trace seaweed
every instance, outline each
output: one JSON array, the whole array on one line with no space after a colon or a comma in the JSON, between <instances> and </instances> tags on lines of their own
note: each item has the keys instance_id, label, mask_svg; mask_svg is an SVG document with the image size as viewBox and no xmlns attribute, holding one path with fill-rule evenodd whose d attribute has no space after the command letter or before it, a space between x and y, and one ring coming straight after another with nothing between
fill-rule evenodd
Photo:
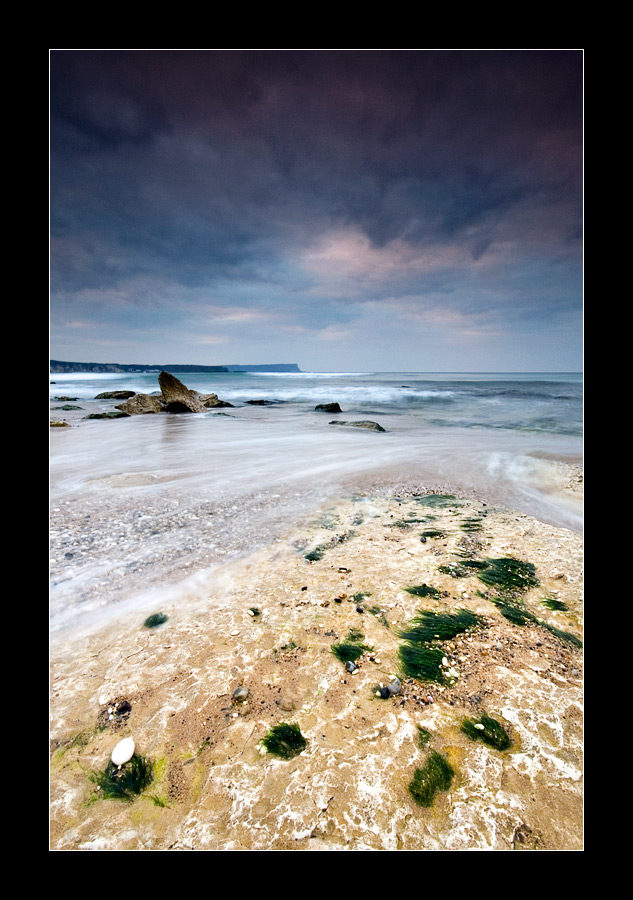
<instances>
[{"instance_id":1,"label":"seaweed","mask_svg":"<svg viewBox=\"0 0 633 900\"><path fill-rule=\"evenodd\" d=\"M401 630L398 636L403 640L416 643L426 643L436 641L450 640L458 634L482 623L482 618L468 609L462 608L453 613L438 613L422 609L411 621L409 627Z\"/></svg>"},{"instance_id":2,"label":"seaweed","mask_svg":"<svg viewBox=\"0 0 633 900\"><path fill-rule=\"evenodd\" d=\"M542 605L551 610L556 611L567 611L568 607L565 603L557 599L553 598L545 598L540 601Z\"/></svg>"},{"instance_id":3,"label":"seaweed","mask_svg":"<svg viewBox=\"0 0 633 900\"><path fill-rule=\"evenodd\" d=\"M287 723L282 723L271 728L261 742L268 752L283 759L290 759L301 753L307 746L307 741L303 736L298 725Z\"/></svg>"},{"instance_id":4,"label":"seaweed","mask_svg":"<svg viewBox=\"0 0 633 900\"><path fill-rule=\"evenodd\" d=\"M446 758L435 751L431 751L423 767L416 769L413 778L408 787L409 793L417 804L423 807L429 807L433 804L436 794L442 791L446 791L450 788L454 775L454 770Z\"/></svg>"},{"instance_id":5,"label":"seaweed","mask_svg":"<svg viewBox=\"0 0 633 900\"><path fill-rule=\"evenodd\" d=\"M342 663L353 662L365 653L370 651L371 648L356 640L349 640L332 644L331 651L336 658Z\"/></svg>"},{"instance_id":6,"label":"seaweed","mask_svg":"<svg viewBox=\"0 0 633 900\"><path fill-rule=\"evenodd\" d=\"M486 566L478 575L479 579L488 586L503 591L525 591L539 584L535 571L534 564L509 557L507 558L486 559Z\"/></svg>"},{"instance_id":7,"label":"seaweed","mask_svg":"<svg viewBox=\"0 0 633 900\"><path fill-rule=\"evenodd\" d=\"M421 749L424 749L432 739L432 733L422 726L418 725L417 728L417 734L418 744Z\"/></svg>"},{"instance_id":8,"label":"seaweed","mask_svg":"<svg viewBox=\"0 0 633 900\"><path fill-rule=\"evenodd\" d=\"M463 531L470 533L478 532L482 530L482 519L479 517L468 517L461 523L460 528Z\"/></svg>"},{"instance_id":9,"label":"seaweed","mask_svg":"<svg viewBox=\"0 0 633 900\"><path fill-rule=\"evenodd\" d=\"M441 538L445 537L445 532L437 529L427 529L421 533L420 537L425 540L428 538Z\"/></svg>"},{"instance_id":10,"label":"seaweed","mask_svg":"<svg viewBox=\"0 0 633 900\"><path fill-rule=\"evenodd\" d=\"M305 554L303 558L309 562L314 562L322 559L326 550L332 549L336 545L343 543L355 536L355 532L352 530L334 536L329 543L319 545L309 552Z\"/></svg>"},{"instance_id":11,"label":"seaweed","mask_svg":"<svg viewBox=\"0 0 633 900\"><path fill-rule=\"evenodd\" d=\"M146 619L143 624L145 628L154 628L159 626L163 624L168 620L168 616L162 613L153 614Z\"/></svg>"},{"instance_id":12,"label":"seaweed","mask_svg":"<svg viewBox=\"0 0 633 900\"><path fill-rule=\"evenodd\" d=\"M414 498L418 504L435 508L445 508L453 506L461 506L461 504L454 495L444 494L432 494L419 495Z\"/></svg>"},{"instance_id":13,"label":"seaweed","mask_svg":"<svg viewBox=\"0 0 633 900\"><path fill-rule=\"evenodd\" d=\"M424 583L419 585L406 587L405 591L411 595L423 597L431 597L435 599L441 597L441 591L434 587Z\"/></svg>"},{"instance_id":14,"label":"seaweed","mask_svg":"<svg viewBox=\"0 0 633 900\"><path fill-rule=\"evenodd\" d=\"M502 751L508 749L513 743L504 728L498 721L484 713L479 719L464 719L460 730L472 740L481 740L488 745L498 750Z\"/></svg>"},{"instance_id":15,"label":"seaweed","mask_svg":"<svg viewBox=\"0 0 633 900\"><path fill-rule=\"evenodd\" d=\"M403 676L421 681L432 681L443 685L447 680L442 668L444 653L442 649L437 647L406 642L402 644L398 651Z\"/></svg>"},{"instance_id":16,"label":"seaweed","mask_svg":"<svg viewBox=\"0 0 633 900\"><path fill-rule=\"evenodd\" d=\"M120 766L115 765L110 759L104 771L91 772L88 777L92 782L96 784L101 796L105 799L113 799L130 802L150 785L153 779L153 765L151 761L139 754L134 754L128 762Z\"/></svg>"}]
</instances>

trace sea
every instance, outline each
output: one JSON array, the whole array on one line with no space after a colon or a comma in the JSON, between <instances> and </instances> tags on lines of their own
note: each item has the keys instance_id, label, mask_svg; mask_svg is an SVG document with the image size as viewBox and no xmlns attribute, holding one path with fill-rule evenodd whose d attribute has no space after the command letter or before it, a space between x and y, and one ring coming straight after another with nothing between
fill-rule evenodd
<instances>
[{"instance_id":1,"label":"sea","mask_svg":"<svg viewBox=\"0 0 633 900\"><path fill-rule=\"evenodd\" d=\"M197 414L155 414L112 419L88 419L89 414L112 411L119 401L96 399L101 392L121 390L150 394L158 392L158 373L79 373L50 375L50 419L66 419L72 427L50 429L50 618L52 639L62 638L69 629L104 623L125 608L154 609L159 601L178 598L228 564L284 537L289 530L341 496L358 496L376 491L455 491L477 498L482 504L510 509L560 528L583 532L582 499L565 489L569 472L580 471L583 449L583 379L581 373L330 373L286 372L174 373L187 387L232 404ZM361 421L377 422L384 432L340 424ZM329 413L315 407L338 402L341 412Z\"/></svg>"}]
</instances>

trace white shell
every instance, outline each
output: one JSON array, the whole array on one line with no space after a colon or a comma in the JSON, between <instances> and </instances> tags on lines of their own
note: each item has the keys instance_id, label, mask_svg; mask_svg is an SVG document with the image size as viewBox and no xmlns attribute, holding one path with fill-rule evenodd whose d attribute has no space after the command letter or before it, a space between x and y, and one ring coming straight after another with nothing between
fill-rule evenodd
<instances>
[{"instance_id":1,"label":"white shell","mask_svg":"<svg viewBox=\"0 0 633 900\"><path fill-rule=\"evenodd\" d=\"M131 738L125 738L116 745L112 752L111 759L113 764L119 766L129 761L135 753L135 741Z\"/></svg>"}]
</instances>

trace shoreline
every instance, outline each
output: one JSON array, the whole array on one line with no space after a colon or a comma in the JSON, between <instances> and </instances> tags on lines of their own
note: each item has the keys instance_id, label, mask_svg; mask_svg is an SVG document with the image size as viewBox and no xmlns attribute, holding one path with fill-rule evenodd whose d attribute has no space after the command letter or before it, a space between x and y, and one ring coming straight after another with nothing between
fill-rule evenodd
<instances>
[{"instance_id":1,"label":"shoreline","mask_svg":"<svg viewBox=\"0 0 633 900\"><path fill-rule=\"evenodd\" d=\"M271 543L192 579L183 595L146 611L124 609L103 628L53 642L51 653L51 850L140 849L265 850L582 849L582 648L557 634L582 640L582 535L459 493L446 507L425 508L418 496L383 476L370 493L354 498L346 489L327 499L318 514L297 523ZM373 690L399 671L399 632L421 608L445 613L460 606L481 617L481 627L443 646L457 677L452 686L403 681L400 695L383 700ZM466 554L480 558L514 557L533 563L540 583L520 600L538 620L513 625L490 600L475 574L457 578L438 570ZM154 780L147 793L130 803L96 799L88 774L104 767L113 746L123 736L133 736L139 751L154 762ZM431 747L449 760L455 773L450 789L439 794L430 810L417 807L407 789L413 773L429 754L415 743L418 725L432 732ZM298 724L309 744L302 754L288 761L261 754L260 741L272 725L287 721ZM514 743L503 753L468 738L459 730L463 718L485 712L503 722ZM356 673L349 675L330 650L355 627L374 649L374 662L363 658ZM119 697L131 703L130 719L98 729L100 712ZM405 587L424 582L440 592L432 598L411 596ZM169 618L156 630L143 627L144 614L161 611ZM421 539L422 519L429 515L443 536ZM569 468L568 489L577 500L583 484ZM248 689L247 703L236 703L231 696L240 685ZM304 553L325 546L322 558L307 563ZM556 598L567 610L549 610L542 598ZM433 486L433 493L449 493L448 486Z\"/></svg>"}]
</instances>

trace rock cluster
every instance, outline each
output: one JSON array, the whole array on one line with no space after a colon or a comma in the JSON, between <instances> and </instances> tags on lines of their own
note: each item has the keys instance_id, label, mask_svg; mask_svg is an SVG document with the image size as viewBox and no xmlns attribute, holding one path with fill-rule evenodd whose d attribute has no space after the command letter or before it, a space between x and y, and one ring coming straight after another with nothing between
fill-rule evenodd
<instances>
[{"instance_id":1,"label":"rock cluster","mask_svg":"<svg viewBox=\"0 0 633 900\"><path fill-rule=\"evenodd\" d=\"M219 400L217 394L213 393L205 395L188 388L171 373L163 371L158 376L160 393L150 395L138 393L132 395L122 403L115 408L128 415L137 415L162 412L177 413L187 412L196 413L204 412L208 409L218 407L232 407L230 403Z\"/></svg>"}]
</instances>

